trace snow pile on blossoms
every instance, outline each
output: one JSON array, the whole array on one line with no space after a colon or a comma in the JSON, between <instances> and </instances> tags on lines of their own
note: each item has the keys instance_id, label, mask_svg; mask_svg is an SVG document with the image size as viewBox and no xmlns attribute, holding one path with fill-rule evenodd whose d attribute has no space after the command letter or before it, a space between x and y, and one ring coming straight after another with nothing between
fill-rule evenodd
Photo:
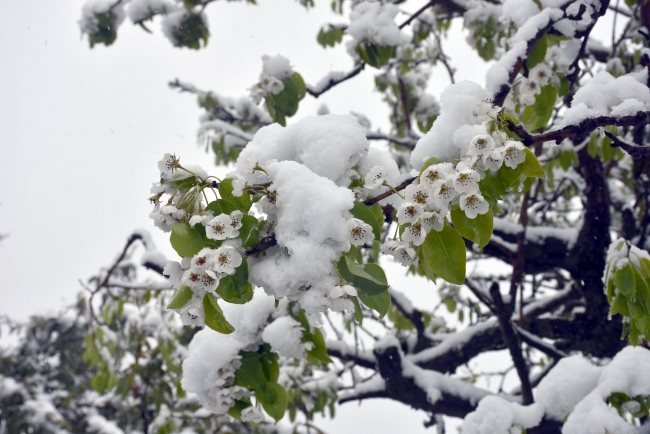
<instances>
[{"instance_id":1,"label":"snow pile on blossoms","mask_svg":"<svg viewBox=\"0 0 650 434\"><path fill-rule=\"evenodd\" d=\"M631 76L627 75L616 78L605 71L601 71L595 77L588 81L576 92L572 102L572 106L565 111L563 121L558 125L558 129L568 125L576 124L586 119L601 116L610 116L619 117L633 115L640 111L647 111L650 107L650 89Z\"/></svg>"},{"instance_id":2,"label":"snow pile on blossoms","mask_svg":"<svg viewBox=\"0 0 650 434\"><path fill-rule=\"evenodd\" d=\"M258 130L253 139L240 154L237 165L240 172L245 173L252 171L246 166L258 162L262 164L274 159L280 161L297 161L319 176L332 180L339 186L347 187L355 174L353 168L368 151L369 145L365 135L365 129L350 116L340 115L324 115L316 117L307 117L285 128L276 123ZM252 182L264 179L248 177Z\"/></svg>"},{"instance_id":3,"label":"snow pile on blossoms","mask_svg":"<svg viewBox=\"0 0 650 434\"><path fill-rule=\"evenodd\" d=\"M485 123L497 114L499 108L494 108L491 103L492 95L476 83L464 81L459 83L451 85L444 90L440 98L441 108L440 114L429 132L419 140L411 155L411 164L416 170L420 170L428 157L434 157L443 162L447 162L458 158L467 151L470 142L477 134L487 134L487 129Z\"/></svg>"},{"instance_id":4,"label":"snow pile on blossoms","mask_svg":"<svg viewBox=\"0 0 650 434\"><path fill-rule=\"evenodd\" d=\"M125 17L124 7L112 0L92 0L85 3L82 8L82 16L78 23L82 32L91 36L100 30L100 23L97 16L106 15L110 14L112 17L112 25L116 28L122 23Z\"/></svg>"},{"instance_id":5,"label":"snow pile on blossoms","mask_svg":"<svg viewBox=\"0 0 650 434\"><path fill-rule=\"evenodd\" d=\"M167 13L178 9L178 7L167 1L163 0L132 0L128 5L127 13L132 22L136 23L145 21L155 15Z\"/></svg>"},{"instance_id":6,"label":"snow pile on blossoms","mask_svg":"<svg viewBox=\"0 0 650 434\"><path fill-rule=\"evenodd\" d=\"M220 334L206 328L195 334L188 348L188 355L183 364L183 375L181 383L184 390L188 392L197 394L202 405L206 409L216 414L224 414L234 404L234 400L250 397L250 391L246 388L233 385L236 370L241 366L239 351L244 350L257 350L258 346L263 343L261 336L269 316L275 311L273 298L258 293L250 302L243 305L226 304L223 310L236 329L232 334Z\"/></svg>"},{"instance_id":7,"label":"snow pile on blossoms","mask_svg":"<svg viewBox=\"0 0 650 434\"><path fill-rule=\"evenodd\" d=\"M251 88L251 98L257 105L267 94L278 94L284 90L284 86L283 81L291 77L294 72L288 59L280 55L272 56L262 55L263 64L263 68L257 85Z\"/></svg>"},{"instance_id":8,"label":"snow pile on blossoms","mask_svg":"<svg viewBox=\"0 0 650 434\"><path fill-rule=\"evenodd\" d=\"M355 47L358 43L365 42L387 46L396 46L409 42L408 36L401 32L394 20L399 11L398 6L391 4L387 4L383 5L378 2L365 1L356 5L352 10L350 14L350 22L347 32L354 38L351 44Z\"/></svg>"},{"instance_id":9,"label":"snow pile on blossoms","mask_svg":"<svg viewBox=\"0 0 650 434\"><path fill-rule=\"evenodd\" d=\"M330 307L329 292L340 281L332 265L350 248L350 236L353 222L348 210L353 207L354 195L349 189L338 186L328 179L317 175L307 167L292 161L270 163L265 167L272 182L270 189L276 196L276 203L266 208L270 220L274 221L275 235L278 246L268 250L261 258L250 258L250 281L265 289L267 293L278 298L287 297L291 300L298 300L313 324L320 324L319 313Z\"/></svg>"}]
</instances>

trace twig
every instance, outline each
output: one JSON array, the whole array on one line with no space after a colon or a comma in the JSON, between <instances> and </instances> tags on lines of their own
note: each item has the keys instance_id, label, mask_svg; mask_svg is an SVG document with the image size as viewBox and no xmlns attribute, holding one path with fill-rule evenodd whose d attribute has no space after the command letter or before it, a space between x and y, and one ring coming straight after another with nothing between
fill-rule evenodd
<instances>
[{"instance_id":1,"label":"twig","mask_svg":"<svg viewBox=\"0 0 650 434\"><path fill-rule=\"evenodd\" d=\"M612 140L612 144L609 145L612 147L617 148L619 147L636 159L640 159L646 156L650 156L650 147L643 147L629 144L621 140L610 132L605 131L605 135Z\"/></svg>"},{"instance_id":2,"label":"twig","mask_svg":"<svg viewBox=\"0 0 650 434\"><path fill-rule=\"evenodd\" d=\"M412 150L415 148L417 141L411 138L400 138L386 135L382 133L376 132L372 133L370 132L365 135L368 140L385 140L394 143Z\"/></svg>"},{"instance_id":3,"label":"twig","mask_svg":"<svg viewBox=\"0 0 650 434\"><path fill-rule=\"evenodd\" d=\"M394 191L400 191L404 189L409 185L413 183L418 177L412 177L403 182L394 188L394 190L389 190L373 198L371 198L363 202L365 205L370 206L396 193Z\"/></svg>"},{"instance_id":4,"label":"twig","mask_svg":"<svg viewBox=\"0 0 650 434\"><path fill-rule=\"evenodd\" d=\"M433 6L436 2L436 0L431 0L412 15L404 22L400 25L399 24L399 29L402 29L408 25L414 20L427 10L429 7Z\"/></svg>"},{"instance_id":5,"label":"twig","mask_svg":"<svg viewBox=\"0 0 650 434\"><path fill-rule=\"evenodd\" d=\"M307 93L316 98L329 90L335 86L345 81L354 77L360 73L365 67L365 63L362 62L356 67L351 71L344 76L337 78L330 78L330 79L327 85L317 90L313 86L307 85L306 88Z\"/></svg>"}]
</instances>

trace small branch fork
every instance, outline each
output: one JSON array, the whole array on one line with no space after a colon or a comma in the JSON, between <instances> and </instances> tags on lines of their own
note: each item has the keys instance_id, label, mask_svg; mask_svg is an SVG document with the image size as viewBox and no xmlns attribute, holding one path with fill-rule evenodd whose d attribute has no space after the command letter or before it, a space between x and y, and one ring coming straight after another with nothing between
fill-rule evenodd
<instances>
[{"instance_id":1,"label":"small branch fork","mask_svg":"<svg viewBox=\"0 0 650 434\"><path fill-rule=\"evenodd\" d=\"M650 123L650 111L640 111L635 114L621 117L606 116L602 116L586 119L577 124L567 126L563 128L536 135L532 135L520 124L516 125L511 121L507 119L508 128L523 139L523 144L527 146L531 146L536 144L553 141L557 144L568 138L584 137L598 128L606 126L628 126L628 127L645 125ZM650 148L632 145L622 141L612 134L604 132L613 142L612 146L619 147L629 153L635 158L650 155Z\"/></svg>"}]
</instances>

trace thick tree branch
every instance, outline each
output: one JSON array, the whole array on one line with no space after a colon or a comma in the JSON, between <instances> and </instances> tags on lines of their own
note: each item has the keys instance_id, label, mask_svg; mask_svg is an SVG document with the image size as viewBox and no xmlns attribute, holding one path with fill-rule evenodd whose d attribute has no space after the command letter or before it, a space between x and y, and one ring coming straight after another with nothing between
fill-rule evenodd
<instances>
[{"instance_id":1,"label":"thick tree branch","mask_svg":"<svg viewBox=\"0 0 650 434\"><path fill-rule=\"evenodd\" d=\"M564 139L572 139L583 138L595 130L600 127L615 125L616 126L636 126L648 124L650 121L650 112L644 112L640 111L633 115L617 117L611 116L602 116L586 119L577 124L566 126L557 130L549 131L541 134L535 135L530 134L521 124L515 125L512 121L508 120L508 128L523 139L523 143L527 146L552 141L557 144L561 143ZM575 146L579 145L582 141L574 140Z\"/></svg>"},{"instance_id":2,"label":"thick tree branch","mask_svg":"<svg viewBox=\"0 0 650 434\"><path fill-rule=\"evenodd\" d=\"M503 335L503 339L509 351L513 361L521 383L522 397L524 405L529 405L534 402L527 365L522 353L520 344L511 322L509 311L502 301L499 285L495 281L490 288L490 293L496 309L495 313L499 321L499 326Z\"/></svg>"}]
</instances>

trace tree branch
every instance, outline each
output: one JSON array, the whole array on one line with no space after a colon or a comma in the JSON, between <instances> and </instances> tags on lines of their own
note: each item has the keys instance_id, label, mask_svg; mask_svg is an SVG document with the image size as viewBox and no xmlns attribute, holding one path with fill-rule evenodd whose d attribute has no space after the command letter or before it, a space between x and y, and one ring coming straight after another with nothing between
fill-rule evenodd
<instances>
[{"instance_id":1,"label":"tree branch","mask_svg":"<svg viewBox=\"0 0 650 434\"><path fill-rule=\"evenodd\" d=\"M637 114L618 117L610 116L602 116L586 119L574 125L570 125L557 130L549 131L541 134L535 135L530 134L521 124L516 125L511 121L507 119L508 128L522 138L524 145L529 146L539 143L553 141L557 144L568 138L572 139L586 136L595 130L600 127L615 125L616 126L636 126L648 124L650 121L650 112L638 111ZM576 146L581 143L578 141L573 141Z\"/></svg>"},{"instance_id":2,"label":"tree branch","mask_svg":"<svg viewBox=\"0 0 650 434\"><path fill-rule=\"evenodd\" d=\"M365 63L361 63L348 73L343 76L336 78L330 77L327 83L323 86L318 86L318 88L310 85L306 85L306 90L309 94L315 98L317 98L324 93L331 89L337 85L350 79L354 77L360 73L365 67Z\"/></svg>"},{"instance_id":3,"label":"tree branch","mask_svg":"<svg viewBox=\"0 0 650 434\"><path fill-rule=\"evenodd\" d=\"M507 346L512 358L521 383L523 404L528 406L534 402L527 365L521 351L521 347L513 328L508 311L502 300L498 284L494 282L489 290L496 309L495 313L499 321L499 326L501 330L505 344Z\"/></svg>"}]
</instances>

